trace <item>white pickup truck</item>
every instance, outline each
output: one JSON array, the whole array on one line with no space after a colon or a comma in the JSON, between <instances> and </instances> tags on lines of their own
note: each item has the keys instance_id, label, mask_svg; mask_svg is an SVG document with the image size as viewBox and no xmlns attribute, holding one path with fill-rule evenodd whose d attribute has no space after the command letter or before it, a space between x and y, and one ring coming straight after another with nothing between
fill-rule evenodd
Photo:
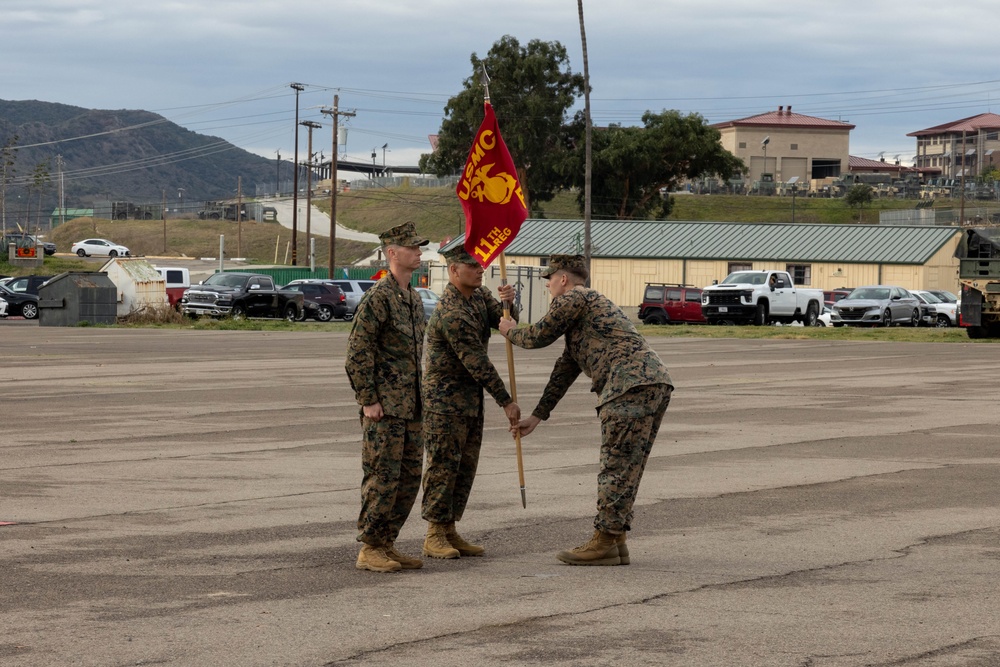
<instances>
[{"instance_id":1,"label":"white pickup truck","mask_svg":"<svg viewBox=\"0 0 1000 667\"><path fill-rule=\"evenodd\" d=\"M823 290L794 287L790 274L784 271L738 271L727 276L722 282L704 288L702 294L702 311L709 324L750 322L755 325L763 325L773 322L790 323L797 320L807 326L815 326L824 302Z\"/></svg>"}]
</instances>

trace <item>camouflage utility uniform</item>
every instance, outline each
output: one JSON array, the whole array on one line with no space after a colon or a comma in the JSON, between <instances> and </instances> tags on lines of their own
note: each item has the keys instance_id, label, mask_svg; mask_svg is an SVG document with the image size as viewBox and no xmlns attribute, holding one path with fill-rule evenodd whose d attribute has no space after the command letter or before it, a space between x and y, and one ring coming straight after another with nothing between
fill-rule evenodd
<instances>
[{"instance_id":1,"label":"camouflage utility uniform","mask_svg":"<svg viewBox=\"0 0 1000 667\"><path fill-rule=\"evenodd\" d=\"M513 344L530 349L548 346L565 335L565 350L556 363L542 396L532 414L545 421L581 372L592 379L591 391L598 395L598 414L603 428L595 529L618 536L631 529L632 509L642 475L673 388L671 378L659 357L618 307L601 293L588 288L576 287L553 299L548 312L540 321L530 327L512 330L506 335Z\"/></svg>"},{"instance_id":2,"label":"camouflage utility uniform","mask_svg":"<svg viewBox=\"0 0 1000 667\"><path fill-rule=\"evenodd\" d=\"M358 405L363 406L381 403L385 416L376 422L361 414L363 437L362 466L363 470L362 507L358 521L359 541L374 546L382 546L394 542L414 503L420 486L423 450L421 437L420 367L425 323L421 297L411 286L403 290L390 272L367 291L357 307L348 344L346 368Z\"/></svg>"},{"instance_id":3,"label":"camouflage utility uniform","mask_svg":"<svg viewBox=\"0 0 1000 667\"><path fill-rule=\"evenodd\" d=\"M497 327L503 312L501 303L483 286L466 299L454 285L448 285L427 326L427 359L423 384L424 424L423 437L427 454L422 511L422 517L432 523L449 523L461 520L472 488L482 444L484 387L502 408L514 402L486 351L492 327Z\"/></svg>"}]
</instances>

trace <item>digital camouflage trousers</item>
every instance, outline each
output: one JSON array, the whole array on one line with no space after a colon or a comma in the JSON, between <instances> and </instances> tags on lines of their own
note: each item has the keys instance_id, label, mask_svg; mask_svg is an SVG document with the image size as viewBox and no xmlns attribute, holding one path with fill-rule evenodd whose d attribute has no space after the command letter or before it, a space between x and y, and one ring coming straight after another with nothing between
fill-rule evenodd
<instances>
[{"instance_id":1,"label":"digital camouflage trousers","mask_svg":"<svg viewBox=\"0 0 1000 667\"><path fill-rule=\"evenodd\" d=\"M409 420L386 416L377 422L362 416L361 421L363 437L362 448L362 504L358 522L358 541L374 546L381 546L395 541L411 510L420 488L423 452L422 441L422 428L420 420Z\"/></svg>"},{"instance_id":2,"label":"digital camouflage trousers","mask_svg":"<svg viewBox=\"0 0 1000 667\"><path fill-rule=\"evenodd\" d=\"M601 421L602 441L598 482L597 514L594 524L595 528L606 533L620 534L631 529L633 507L645 466L664 414L669 404L672 387L666 383L638 387L600 407L598 413Z\"/></svg>"},{"instance_id":3,"label":"digital camouflage trousers","mask_svg":"<svg viewBox=\"0 0 1000 667\"><path fill-rule=\"evenodd\" d=\"M423 436L427 455L427 463L424 479L422 507L422 517L431 523L448 523L460 521L464 513L472 488L477 468L482 441L484 419L482 413L473 417L425 411Z\"/></svg>"}]
</instances>

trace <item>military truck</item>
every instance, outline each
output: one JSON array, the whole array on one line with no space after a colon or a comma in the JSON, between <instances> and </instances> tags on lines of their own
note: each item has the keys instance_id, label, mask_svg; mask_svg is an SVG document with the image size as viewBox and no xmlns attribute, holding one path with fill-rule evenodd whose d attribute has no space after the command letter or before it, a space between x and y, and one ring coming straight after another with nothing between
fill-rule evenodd
<instances>
[{"instance_id":1,"label":"military truck","mask_svg":"<svg viewBox=\"0 0 1000 667\"><path fill-rule=\"evenodd\" d=\"M961 321L971 339L1000 337L1000 228L987 229L982 228L964 230L955 254L960 259L959 274L961 289Z\"/></svg>"}]
</instances>

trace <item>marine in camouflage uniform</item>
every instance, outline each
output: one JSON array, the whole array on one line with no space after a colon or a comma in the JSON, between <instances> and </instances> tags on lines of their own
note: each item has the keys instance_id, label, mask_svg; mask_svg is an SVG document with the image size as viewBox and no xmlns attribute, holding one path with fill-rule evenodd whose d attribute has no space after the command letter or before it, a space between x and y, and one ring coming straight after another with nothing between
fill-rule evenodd
<instances>
[{"instance_id":1,"label":"marine in camouflage uniform","mask_svg":"<svg viewBox=\"0 0 1000 667\"><path fill-rule=\"evenodd\" d=\"M584 287L587 275L583 256L553 255L542 275L550 280L549 288L554 298L546 315L531 327L516 329L508 319L499 328L513 344L529 349L544 347L565 336L565 350L556 363L540 400L531 417L520 423L522 434L530 433L541 420L546 420L581 372L591 379L591 390L598 395L597 411L601 422L602 436L595 533L590 542L576 549L558 554L559 559L571 564L628 564L629 558L625 538L633 517L633 506L644 469L673 388L671 379L663 363L619 307L597 291Z\"/></svg>"},{"instance_id":2,"label":"marine in camouflage uniform","mask_svg":"<svg viewBox=\"0 0 1000 667\"><path fill-rule=\"evenodd\" d=\"M517 413L512 421L516 423L519 411L488 355L487 347L492 328L497 327L503 314L503 305L481 284L483 270L461 245L444 254L449 264L449 283L427 326L427 357L422 390L424 410L423 437L427 460L423 486L422 517L429 522L423 555L441 558L483 555L483 547L470 544L459 536L454 524L462 519L474 481L482 442L484 418L484 388L509 415Z\"/></svg>"},{"instance_id":3,"label":"marine in camouflage uniform","mask_svg":"<svg viewBox=\"0 0 1000 667\"><path fill-rule=\"evenodd\" d=\"M356 310L349 339L345 367L358 404L362 430L362 505L357 524L359 532L357 540L364 543L357 567L377 571L395 571L420 567L420 561L401 555L393 545L412 508L419 490L423 455L420 389L420 364L423 350L424 320L422 300L409 283L414 267L419 265L419 247L429 242L417 235L412 223L404 223L380 235L390 261L390 271L365 293Z\"/></svg>"}]
</instances>

